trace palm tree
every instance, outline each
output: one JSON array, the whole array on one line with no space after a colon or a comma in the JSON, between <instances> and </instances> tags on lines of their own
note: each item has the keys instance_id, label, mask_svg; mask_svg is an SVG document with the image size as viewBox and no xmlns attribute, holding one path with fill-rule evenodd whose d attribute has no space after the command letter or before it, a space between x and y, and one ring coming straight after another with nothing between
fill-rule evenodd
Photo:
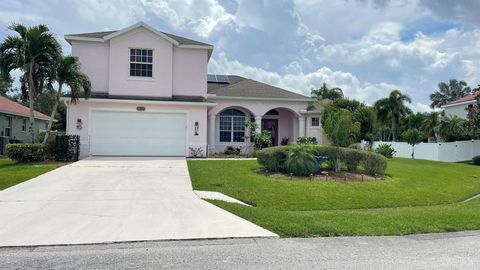
<instances>
[{"instance_id":1,"label":"palm tree","mask_svg":"<svg viewBox=\"0 0 480 270\"><path fill-rule=\"evenodd\" d=\"M459 117L455 115L448 115L450 116L443 117L440 122L439 127L439 132L440 136L448 142L451 141L462 140L468 138L468 130L466 127L466 120Z\"/></svg>"},{"instance_id":2,"label":"palm tree","mask_svg":"<svg viewBox=\"0 0 480 270\"><path fill-rule=\"evenodd\" d=\"M321 87L317 89L312 89L311 92L311 96L313 100L314 101L310 102L307 108L308 110L312 110L318 107L323 107L332 101L344 98L343 92L342 89L337 87L329 88L327 84L323 83Z\"/></svg>"},{"instance_id":3,"label":"palm tree","mask_svg":"<svg viewBox=\"0 0 480 270\"><path fill-rule=\"evenodd\" d=\"M86 99L91 95L91 84L88 76L81 72L78 58L71 56L59 56L55 63L50 71L49 85L53 90L53 82L56 82L58 89L55 93L56 94L55 101L48 124L47 131L44 138L43 143L47 142L52 125L62 93L64 84L70 88L70 97L72 103L76 103L82 92L83 92Z\"/></svg>"},{"instance_id":4,"label":"palm tree","mask_svg":"<svg viewBox=\"0 0 480 270\"><path fill-rule=\"evenodd\" d=\"M30 113L29 122L29 130L31 133L32 142L36 141L33 128L34 122L34 102L37 92L42 92L44 77L49 66L53 63L58 55L61 54L61 48L54 36L45 25L41 25L29 27L19 24L12 24L9 29L15 31L18 35L12 36L8 36L0 46L0 70L5 80L12 82L10 71L19 69L24 73L21 79L22 85L23 96L28 95Z\"/></svg>"},{"instance_id":5,"label":"palm tree","mask_svg":"<svg viewBox=\"0 0 480 270\"><path fill-rule=\"evenodd\" d=\"M390 93L389 97L380 99L375 102L374 106L378 113L379 118L384 120L389 117L391 121L391 129L393 142L397 140L397 128L399 121L400 117L412 112L409 108L405 106L404 102L411 103L411 98L407 95L403 94L398 90L394 90Z\"/></svg>"},{"instance_id":6,"label":"palm tree","mask_svg":"<svg viewBox=\"0 0 480 270\"><path fill-rule=\"evenodd\" d=\"M436 143L439 139L439 128L440 124L441 116L443 116L443 112L429 112L431 113L427 113L421 128L425 133L426 135L430 137L434 137Z\"/></svg>"},{"instance_id":7,"label":"palm tree","mask_svg":"<svg viewBox=\"0 0 480 270\"><path fill-rule=\"evenodd\" d=\"M447 83L442 82L438 84L438 90L431 94L430 98L432 102L430 106L431 108L440 107L450 102L462 97L469 95L471 92L471 88L466 85L468 84L464 81L457 81L456 79L452 79Z\"/></svg>"}]
</instances>

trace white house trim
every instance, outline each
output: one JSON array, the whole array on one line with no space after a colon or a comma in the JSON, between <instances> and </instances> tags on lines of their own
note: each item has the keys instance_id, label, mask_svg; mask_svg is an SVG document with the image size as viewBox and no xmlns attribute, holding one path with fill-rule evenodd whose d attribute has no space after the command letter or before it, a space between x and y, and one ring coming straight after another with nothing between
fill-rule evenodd
<instances>
[{"instance_id":1,"label":"white house trim","mask_svg":"<svg viewBox=\"0 0 480 270\"><path fill-rule=\"evenodd\" d=\"M212 107L218 105L217 103L199 103L195 102L175 101L169 101L147 100L142 100L120 99L113 99L89 98L91 99L80 98L79 101L85 102L85 101L89 102L100 103L115 103L144 104L148 104L171 105L180 105L197 106L201 107L203 106ZM60 101L68 101L71 99L67 97L62 97Z\"/></svg>"},{"instance_id":2,"label":"white house trim","mask_svg":"<svg viewBox=\"0 0 480 270\"><path fill-rule=\"evenodd\" d=\"M286 98L276 98L256 97L237 97L221 96L217 96L209 95L208 97L209 99L226 100L250 100L269 101L280 101L299 102L308 102L312 100L309 98L302 99Z\"/></svg>"},{"instance_id":3,"label":"white house trim","mask_svg":"<svg viewBox=\"0 0 480 270\"><path fill-rule=\"evenodd\" d=\"M460 105L464 105L475 104L476 102L476 100L471 100L467 101L455 103L448 104L441 106L443 108L456 106Z\"/></svg>"}]
</instances>

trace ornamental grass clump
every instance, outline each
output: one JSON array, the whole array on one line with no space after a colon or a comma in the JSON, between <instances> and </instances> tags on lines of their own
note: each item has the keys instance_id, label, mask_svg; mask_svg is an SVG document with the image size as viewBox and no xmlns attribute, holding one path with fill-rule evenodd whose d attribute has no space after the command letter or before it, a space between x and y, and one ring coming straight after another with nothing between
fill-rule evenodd
<instances>
[{"instance_id":1,"label":"ornamental grass clump","mask_svg":"<svg viewBox=\"0 0 480 270\"><path fill-rule=\"evenodd\" d=\"M288 152L287 157L285 164L285 171L292 174L296 176L308 176L315 172L317 167L317 163L314 155L305 147L299 145L295 145L290 148Z\"/></svg>"}]
</instances>

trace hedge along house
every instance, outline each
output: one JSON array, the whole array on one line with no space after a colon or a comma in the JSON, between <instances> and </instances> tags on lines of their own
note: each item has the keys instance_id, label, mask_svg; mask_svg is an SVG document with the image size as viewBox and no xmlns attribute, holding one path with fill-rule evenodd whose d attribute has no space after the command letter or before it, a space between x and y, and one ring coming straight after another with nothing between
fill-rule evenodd
<instances>
[{"instance_id":1,"label":"hedge along house","mask_svg":"<svg viewBox=\"0 0 480 270\"><path fill-rule=\"evenodd\" d=\"M203 154L221 152L228 146L246 146L249 142L244 140L250 132L244 125L249 120L257 123L258 131L267 130L271 133L274 145L279 145L283 139L293 141L300 136L314 136L321 144L322 136L319 114L305 111L311 98L260 82L238 76L207 75L207 66L213 50L212 45L158 31L141 22L118 31L100 32L66 35L65 39L72 45L72 54L80 59L82 71L89 76L92 84L92 95L89 99L81 98L77 104L71 104L68 97L62 98L67 104L67 133L80 135L81 156L98 155L165 156L189 156L192 149L201 149Z\"/></svg>"},{"instance_id":2,"label":"hedge along house","mask_svg":"<svg viewBox=\"0 0 480 270\"><path fill-rule=\"evenodd\" d=\"M29 119L30 113L29 108L0 95L0 136L8 137L10 141L25 142L31 142L31 134L29 131ZM34 115L35 119L34 126L35 138L38 138L39 131L46 130L49 118L50 117L37 111L34 111Z\"/></svg>"}]
</instances>

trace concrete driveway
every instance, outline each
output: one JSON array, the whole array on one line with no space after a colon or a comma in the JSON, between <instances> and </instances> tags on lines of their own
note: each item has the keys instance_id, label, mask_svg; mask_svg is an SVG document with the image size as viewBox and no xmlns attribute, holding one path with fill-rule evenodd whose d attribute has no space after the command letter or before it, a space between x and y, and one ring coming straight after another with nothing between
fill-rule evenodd
<instances>
[{"instance_id":1,"label":"concrete driveway","mask_svg":"<svg viewBox=\"0 0 480 270\"><path fill-rule=\"evenodd\" d=\"M200 199L192 191L186 160L182 158L128 158L96 157L86 159L55 170L0 192L0 246L19 246L42 245L100 243L125 241L251 237L275 237L276 235L260 227Z\"/></svg>"}]
</instances>

